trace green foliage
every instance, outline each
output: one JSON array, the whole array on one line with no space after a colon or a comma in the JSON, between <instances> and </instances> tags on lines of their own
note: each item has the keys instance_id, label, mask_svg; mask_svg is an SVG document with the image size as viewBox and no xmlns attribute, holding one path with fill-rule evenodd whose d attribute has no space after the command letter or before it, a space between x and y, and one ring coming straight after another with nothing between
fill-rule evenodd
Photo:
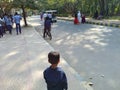
<instances>
[{"instance_id":1,"label":"green foliage","mask_svg":"<svg viewBox=\"0 0 120 90\"><path fill-rule=\"evenodd\" d=\"M86 15L93 16L96 10L98 10L99 14L101 13L105 16L120 15L120 1L118 0L11 0L11 3L10 0L0 0L0 10L4 11L11 11L9 10L13 7L14 8L21 8L21 7L25 8L25 9L30 11L31 10L36 10L40 11L38 12L52 9L56 9L57 10L59 14L61 14L65 15L65 16L69 14L73 15L75 12L79 10ZM4 10L3 9L4 7Z\"/></svg>"}]
</instances>

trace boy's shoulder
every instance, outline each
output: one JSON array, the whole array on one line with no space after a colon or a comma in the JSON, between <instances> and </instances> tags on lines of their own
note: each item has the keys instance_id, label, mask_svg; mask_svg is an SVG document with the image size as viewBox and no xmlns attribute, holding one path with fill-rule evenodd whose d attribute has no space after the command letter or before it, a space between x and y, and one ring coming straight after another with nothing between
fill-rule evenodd
<instances>
[{"instance_id":1,"label":"boy's shoulder","mask_svg":"<svg viewBox=\"0 0 120 90\"><path fill-rule=\"evenodd\" d=\"M54 71L59 72L63 72L64 73L63 69L61 67L57 67L54 69L53 69L50 67L47 68L43 71L46 72Z\"/></svg>"},{"instance_id":2,"label":"boy's shoulder","mask_svg":"<svg viewBox=\"0 0 120 90\"><path fill-rule=\"evenodd\" d=\"M47 20L44 22L50 23L52 21L48 19L49 20Z\"/></svg>"}]
</instances>

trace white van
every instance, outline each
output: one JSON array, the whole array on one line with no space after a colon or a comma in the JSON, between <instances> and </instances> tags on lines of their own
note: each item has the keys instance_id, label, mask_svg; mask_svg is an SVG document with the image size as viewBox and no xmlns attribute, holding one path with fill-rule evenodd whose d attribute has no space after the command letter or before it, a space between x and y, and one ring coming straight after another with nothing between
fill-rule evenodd
<instances>
[{"instance_id":1,"label":"white van","mask_svg":"<svg viewBox=\"0 0 120 90\"><path fill-rule=\"evenodd\" d=\"M48 10L44 12L49 13L53 14L52 15L52 21L53 23L57 22L57 16L56 18L57 10Z\"/></svg>"}]
</instances>

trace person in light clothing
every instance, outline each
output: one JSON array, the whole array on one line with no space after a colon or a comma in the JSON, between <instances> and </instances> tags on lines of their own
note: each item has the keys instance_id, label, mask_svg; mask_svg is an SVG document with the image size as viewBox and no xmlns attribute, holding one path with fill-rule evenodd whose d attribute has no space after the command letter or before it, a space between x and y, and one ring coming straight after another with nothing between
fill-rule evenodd
<instances>
[{"instance_id":1,"label":"person in light clothing","mask_svg":"<svg viewBox=\"0 0 120 90\"><path fill-rule=\"evenodd\" d=\"M81 14L79 10L77 16L79 23L81 23Z\"/></svg>"},{"instance_id":2,"label":"person in light clothing","mask_svg":"<svg viewBox=\"0 0 120 90\"><path fill-rule=\"evenodd\" d=\"M22 18L17 12L16 12L13 18L14 18L14 21L16 25L16 30L17 36L19 32L21 35L21 27L20 22Z\"/></svg>"}]
</instances>

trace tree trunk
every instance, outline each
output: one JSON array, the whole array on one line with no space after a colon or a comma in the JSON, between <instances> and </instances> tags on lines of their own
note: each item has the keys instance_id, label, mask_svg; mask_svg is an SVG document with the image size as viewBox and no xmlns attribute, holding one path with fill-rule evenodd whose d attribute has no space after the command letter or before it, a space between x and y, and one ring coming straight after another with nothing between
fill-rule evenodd
<instances>
[{"instance_id":1,"label":"tree trunk","mask_svg":"<svg viewBox=\"0 0 120 90\"><path fill-rule=\"evenodd\" d=\"M99 0L100 8L100 13L104 15L105 15L105 4L104 0Z\"/></svg>"},{"instance_id":2,"label":"tree trunk","mask_svg":"<svg viewBox=\"0 0 120 90\"><path fill-rule=\"evenodd\" d=\"M22 5L21 8L22 8L24 21L25 26L28 26L26 19L26 15L24 5Z\"/></svg>"}]
</instances>

